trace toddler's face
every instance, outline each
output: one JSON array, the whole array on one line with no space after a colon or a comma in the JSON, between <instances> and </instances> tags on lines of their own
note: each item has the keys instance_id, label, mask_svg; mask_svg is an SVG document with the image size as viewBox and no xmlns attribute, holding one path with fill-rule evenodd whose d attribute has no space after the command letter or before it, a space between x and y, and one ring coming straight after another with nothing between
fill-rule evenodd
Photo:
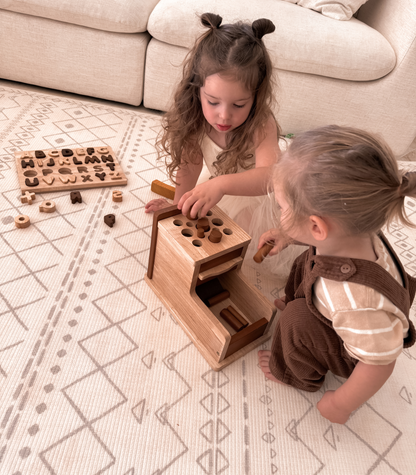
<instances>
[{"instance_id":1,"label":"toddler's face","mask_svg":"<svg viewBox=\"0 0 416 475\"><path fill-rule=\"evenodd\" d=\"M200 95L203 113L205 118L217 133L221 134L225 134L238 127L246 121L252 106L254 98L251 92L239 81L218 74L214 74L206 78L204 86L200 88Z\"/></svg>"},{"instance_id":2,"label":"toddler's face","mask_svg":"<svg viewBox=\"0 0 416 475\"><path fill-rule=\"evenodd\" d=\"M286 199L282 188L277 184L274 185L274 190L276 205L280 212L280 225L283 232L288 236L296 241L302 242L309 245L308 236L308 230L306 225L301 223L289 224L291 214L291 210L289 205Z\"/></svg>"}]
</instances>

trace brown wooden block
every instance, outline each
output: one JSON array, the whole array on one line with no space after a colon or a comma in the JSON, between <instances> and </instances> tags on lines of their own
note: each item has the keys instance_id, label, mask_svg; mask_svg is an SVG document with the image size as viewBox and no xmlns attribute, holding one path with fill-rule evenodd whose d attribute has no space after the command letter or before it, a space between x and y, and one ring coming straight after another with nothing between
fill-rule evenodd
<instances>
[{"instance_id":1,"label":"brown wooden block","mask_svg":"<svg viewBox=\"0 0 416 475\"><path fill-rule=\"evenodd\" d=\"M114 214L109 214L104 216L104 221L108 226L112 228L115 223L116 219Z\"/></svg>"},{"instance_id":2,"label":"brown wooden block","mask_svg":"<svg viewBox=\"0 0 416 475\"><path fill-rule=\"evenodd\" d=\"M25 181L26 188L27 187L37 187L39 185L39 181L38 178L34 177L33 180L30 180L30 178L26 178Z\"/></svg>"},{"instance_id":3,"label":"brown wooden block","mask_svg":"<svg viewBox=\"0 0 416 475\"><path fill-rule=\"evenodd\" d=\"M19 228L25 228L29 226L30 226L30 218L26 215L19 215L15 217L15 226Z\"/></svg>"},{"instance_id":4,"label":"brown wooden block","mask_svg":"<svg viewBox=\"0 0 416 475\"><path fill-rule=\"evenodd\" d=\"M80 192L79 191L75 191L70 193L70 197L72 204L78 203L82 203L82 197Z\"/></svg>"},{"instance_id":5,"label":"brown wooden block","mask_svg":"<svg viewBox=\"0 0 416 475\"><path fill-rule=\"evenodd\" d=\"M253 257L253 260L257 263L261 263L264 259L270 252L273 249L274 245L274 244L265 243L257 252Z\"/></svg>"},{"instance_id":6,"label":"brown wooden block","mask_svg":"<svg viewBox=\"0 0 416 475\"><path fill-rule=\"evenodd\" d=\"M151 191L160 195L168 199L174 200L175 191L175 188L158 180L154 180L151 185Z\"/></svg>"}]
</instances>

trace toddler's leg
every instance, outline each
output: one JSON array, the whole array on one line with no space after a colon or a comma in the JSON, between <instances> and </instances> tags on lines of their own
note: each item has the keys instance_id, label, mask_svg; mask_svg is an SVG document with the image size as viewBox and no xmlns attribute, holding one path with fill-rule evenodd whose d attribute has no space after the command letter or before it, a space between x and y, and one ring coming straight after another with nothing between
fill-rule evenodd
<instances>
[{"instance_id":1,"label":"toddler's leg","mask_svg":"<svg viewBox=\"0 0 416 475\"><path fill-rule=\"evenodd\" d=\"M281 314L277 323L270 353L262 356L262 369L265 374L269 372L277 380L299 389L312 392L319 390L323 383L328 369L337 376L348 377L351 373L355 366L355 362L348 356L341 340L332 327L313 314L308 308L304 298L298 298L288 303L285 309Z\"/></svg>"}]
</instances>

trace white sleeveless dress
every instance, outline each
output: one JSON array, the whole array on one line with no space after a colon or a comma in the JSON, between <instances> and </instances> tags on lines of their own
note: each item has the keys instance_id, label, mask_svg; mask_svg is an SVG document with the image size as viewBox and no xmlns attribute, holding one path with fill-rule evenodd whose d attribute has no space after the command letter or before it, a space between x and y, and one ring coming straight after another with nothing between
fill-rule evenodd
<instances>
[{"instance_id":1,"label":"white sleeveless dress","mask_svg":"<svg viewBox=\"0 0 416 475\"><path fill-rule=\"evenodd\" d=\"M242 228L250 235L252 239L245 257L245 264L257 270L263 275L268 274L276 275L281 280L287 278L294 260L299 255L307 248L303 246L290 246L275 256L268 256L261 264L257 264L252 258L256 252L260 237L263 233L272 228L278 227L279 217L273 193L268 195L256 196L241 196L225 195L217 205ZM216 176L216 169L213 165L222 149L206 134L201 142L201 148L204 160L204 166L197 183L203 183ZM282 149L286 147L286 143L283 139L279 145ZM240 166L236 173L245 172ZM253 156L253 166L256 160Z\"/></svg>"}]
</instances>

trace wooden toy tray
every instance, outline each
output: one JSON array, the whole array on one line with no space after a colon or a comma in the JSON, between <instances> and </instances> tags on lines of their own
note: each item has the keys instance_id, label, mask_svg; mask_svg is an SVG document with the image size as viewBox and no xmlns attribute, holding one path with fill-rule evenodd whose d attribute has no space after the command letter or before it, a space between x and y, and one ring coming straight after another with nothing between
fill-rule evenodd
<instances>
[{"instance_id":1,"label":"wooden toy tray","mask_svg":"<svg viewBox=\"0 0 416 475\"><path fill-rule=\"evenodd\" d=\"M112 148L108 146L101 147L74 148L27 151L14 152L20 188L24 194L25 191L42 192L94 188L98 187L127 185L127 179Z\"/></svg>"}]
</instances>

